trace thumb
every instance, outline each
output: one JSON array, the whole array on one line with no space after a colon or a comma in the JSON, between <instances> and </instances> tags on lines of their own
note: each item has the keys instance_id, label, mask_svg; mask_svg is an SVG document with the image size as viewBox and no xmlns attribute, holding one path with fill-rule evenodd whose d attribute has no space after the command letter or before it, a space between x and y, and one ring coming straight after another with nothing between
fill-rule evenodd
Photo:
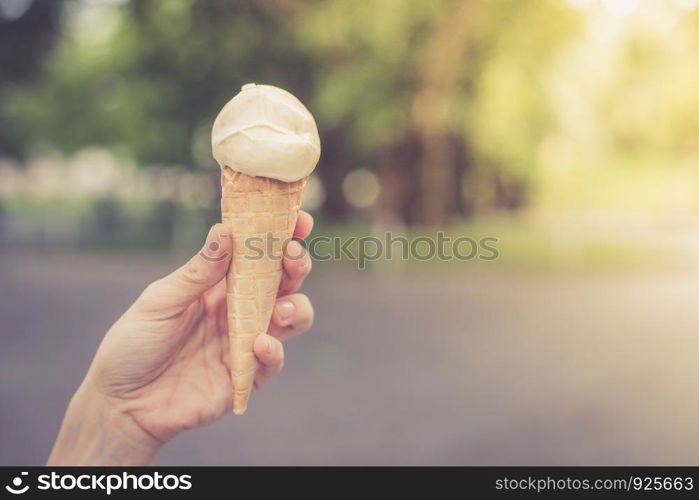
<instances>
[{"instance_id":1,"label":"thumb","mask_svg":"<svg viewBox=\"0 0 699 500\"><path fill-rule=\"evenodd\" d=\"M183 309L199 298L202 294L218 283L226 274L230 263L232 243L231 238L223 224L217 223L210 230L203 248L184 265L169 275L149 285L138 300L138 304L149 310L160 310L165 309L171 312Z\"/></svg>"}]
</instances>

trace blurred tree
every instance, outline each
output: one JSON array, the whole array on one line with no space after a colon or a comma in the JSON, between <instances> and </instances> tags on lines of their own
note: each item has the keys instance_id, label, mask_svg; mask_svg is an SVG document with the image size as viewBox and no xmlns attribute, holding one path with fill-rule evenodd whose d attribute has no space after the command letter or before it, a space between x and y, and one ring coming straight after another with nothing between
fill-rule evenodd
<instances>
[{"instance_id":1,"label":"blurred tree","mask_svg":"<svg viewBox=\"0 0 699 500\"><path fill-rule=\"evenodd\" d=\"M101 144L115 149L143 164L159 162L206 165L213 164L208 148L197 147L202 141L207 142L211 123L223 103L248 81L272 81L304 96L306 92L303 77L307 63L303 56L291 51L284 29L277 16L261 2L181 1L167 2L148 1L97 3L68 2L64 24L67 34L46 67L45 72L34 84L14 89L7 103L17 125L24 131L31 131L33 139L70 152L89 144Z\"/></svg>"},{"instance_id":2,"label":"blurred tree","mask_svg":"<svg viewBox=\"0 0 699 500\"><path fill-rule=\"evenodd\" d=\"M313 55L317 86L313 96L323 130L343 129L354 152L342 165L343 170L366 164L377 165L383 185L378 215L421 224L442 224L452 216L486 208L516 208L523 204L535 171L536 149L548 126L553 126L541 80L556 49L576 31L576 17L570 7L555 0L444 0L429 2L407 2L399 0L342 2L335 0L321 0L302 17L296 31L302 50Z\"/></svg>"},{"instance_id":3,"label":"blurred tree","mask_svg":"<svg viewBox=\"0 0 699 500\"><path fill-rule=\"evenodd\" d=\"M0 156L5 155L19 156L22 152L22 148L29 138L21 135L5 112L3 103L10 88L36 77L47 54L53 49L59 32L59 23L63 0L16 0L10 1L0 0Z\"/></svg>"},{"instance_id":4,"label":"blurred tree","mask_svg":"<svg viewBox=\"0 0 699 500\"><path fill-rule=\"evenodd\" d=\"M347 172L362 167L375 169L381 180L382 190L376 215L419 224L441 224L453 217L493 208L515 209L525 203L535 175L537 145L552 123L541 80L551 56L576 28L571 8L558 0L435 0L427 3L402 0L315 0L311 2L186 0L162 2L144 0L116 2L66 2L61 42L41 68L41 76L21 86L2 86L3 114L16 131L32 141L19 142L23 152L42 144L70 152L91 144L104 145L143 164L170 162L213 167L209 144L210 124L223 103L248 81L269 82L288 88L308 104L318 119L324 149L318 174L326 187L325 215L344 216L347 206L340 187Z\"/></svg>"}]
</instances>

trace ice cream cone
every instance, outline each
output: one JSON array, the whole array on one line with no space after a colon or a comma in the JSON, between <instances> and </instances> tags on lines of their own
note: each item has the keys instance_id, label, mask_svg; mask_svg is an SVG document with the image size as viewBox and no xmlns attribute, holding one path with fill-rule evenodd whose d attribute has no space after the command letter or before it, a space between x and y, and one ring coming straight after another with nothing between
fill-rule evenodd
<instances>
[{"instance_id":1,"label":"ice cream cone","mask_svg":"<svg viewBox=\"0 0 699 500\"><path fill-rule=\"evenodd\" d=\"M233 411L239 415L245 412L252 389L258 362L252 349L257 336L266 332L271 318L282 275L282 261L283 245L292 238L303 193L308 177L292 182L286 182L264 177L253 177L223 167L221 176L222 194L221 205L222 219L233 241L233 257L227 276L228 335L230 342L231 375L233 390Z\"/></svg>"},{"instance_id":2,"label":"ice cream cone","mask_svg":"<svg viewBox=\"0 0 699 500\"><path fill-rule=\"evenodd\" d=\"M222 218L233 241L233 254L227 277L228 332L230 341L231 376L233 388L233 409L236 414L244 413L254 384L257 362L253 348L256 337L266 332L271 318L282 274L283 245L292 237L304 189L309 176L318 162L320 155L320 141L316 124L310 112L295 96L277 87L251 83L243 86L240 92L224 105L215 120L212 129L212 153L221 168L222 198L221 202Z\"/></svg>"}]
</instances>

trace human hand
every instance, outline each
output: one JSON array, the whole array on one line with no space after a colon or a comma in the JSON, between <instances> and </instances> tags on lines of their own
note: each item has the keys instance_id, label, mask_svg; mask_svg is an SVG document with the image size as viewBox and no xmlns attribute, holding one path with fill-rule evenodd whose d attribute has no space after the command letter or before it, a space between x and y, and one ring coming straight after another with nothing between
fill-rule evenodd
<instances>
[{"instance_id":1,"label":"human hand","mask_svg":"<svg viewBox=\"0 0 699 500\"><path fill-rule=\"evenodd\" d=\"M137 300L111 328L101 344L85 379L71 402L49 463L147 463L154 457L159 447L183 430L204 425L222 417L232 406L232 389L230 377L225 275L230 261L231 239L220 235L226 231L221 223L211 227L205 247L186 264L171 274L149 285ZM313 322L313 311L309 298L296 292L311 269L310 257L296 240L287 245L283 262L284 272L276 305L267 333L258 336L253 348L260 363L253 386L258 389L283 368L284 356L282 341L307 331ZM295 240L307 237L312 227L312 217L301 211L294 233ZM85 435L81 453L81 437L94 420L104 438L97 440Z\"/></svg>"}]
</instances>

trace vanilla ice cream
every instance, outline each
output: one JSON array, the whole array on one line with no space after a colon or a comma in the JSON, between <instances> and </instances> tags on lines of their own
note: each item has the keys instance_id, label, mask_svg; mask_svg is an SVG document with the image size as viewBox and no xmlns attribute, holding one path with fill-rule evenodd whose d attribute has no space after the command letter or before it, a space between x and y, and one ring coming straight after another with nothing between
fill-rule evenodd
<instances>
[{"instance_id":1,"label":"vanilla ice cream","mask_svg":"<svg viewBox=\"0 0 699 500\"><path fill-rule=\"evenodd\" d=\"M222 168L226 167L253 177L267 177L286 182L297 181L309 175L315 167L320 157L320 142L316 124L310 112L296 97L284 90L273 86L250 83L243 86L240 92L224 106L215 120L212 131L212 148L214 157Z\"/></svg>"}]
</instances>

